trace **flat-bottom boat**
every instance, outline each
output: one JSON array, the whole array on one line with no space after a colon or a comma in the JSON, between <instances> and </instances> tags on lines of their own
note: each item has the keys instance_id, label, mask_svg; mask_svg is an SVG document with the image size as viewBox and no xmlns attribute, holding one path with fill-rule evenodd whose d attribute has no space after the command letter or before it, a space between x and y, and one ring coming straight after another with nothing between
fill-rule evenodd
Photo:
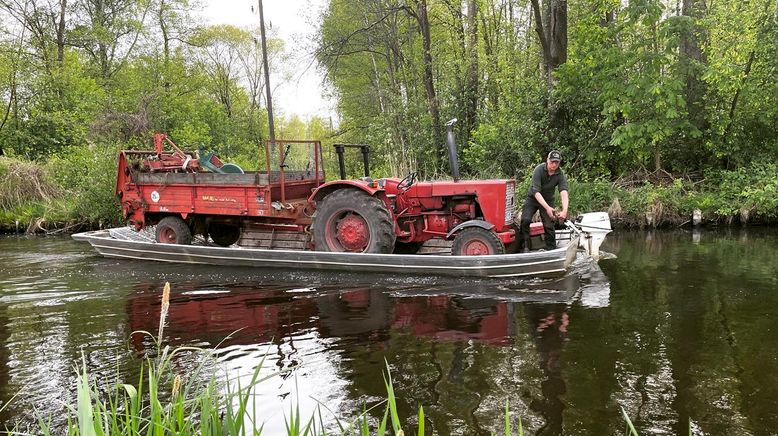
<instances>
[{"instance_id":1,"label":"flat-bottom boat","mask_svg":"<svg viewBox=\"0 0 778 436\"><path fill-rule=\"evenodd\" d=\"M203 242L199 245L183 245L158 243L128 228L121 228L86 232L73 235L73 239L89 242L100 255L112 258L123 258L175 263L315 270L328 270L411 275L479 277L542 277L562 275L573 261L579 248L583 248L588 254L596 256L599 252L599 246L610 229L610 222L606 215L596 213L579 216L574 223L568 222L566 229L557 232L558 249L541 250L524 253L478 256L460 256L442 255L347 253L312 251L210 246Z\"/></svg>"},{"instance_id":2,"label":"flat-bottom boat","mask_svg":"<svg viewBox=\"0 0 778 436\"><path fill-rule=\"evenodd\" d=\"M270 250L266 249L196 245L163 244L150 241L123 239L117 229L111 229L74 234L73 239L89 242L100 255L112 258L124 258L176 263L255 267L260 268L277 268L402 274L489 277L551 276L563 274L575 257L579 240L578 235L568 240L564 246L553 250L516 254L476 256L425 255L350 253L292 250Z\"/></svg>"}]
</instances>

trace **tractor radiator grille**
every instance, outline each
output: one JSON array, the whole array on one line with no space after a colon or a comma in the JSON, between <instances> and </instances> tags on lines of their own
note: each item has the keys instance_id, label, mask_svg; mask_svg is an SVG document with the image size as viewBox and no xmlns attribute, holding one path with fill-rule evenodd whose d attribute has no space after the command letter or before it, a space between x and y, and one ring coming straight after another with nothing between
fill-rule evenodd
<instances>
[{"instance_id":1,"label":"tractor radiator grille","mask_svg":"<svg viewBox=\"0 0 778 436\"><path fill-rule=\"evenodd\" d=\"M509 223L513 221L514 204L515 188L513 182L506 183L505 206L505 223Z\"/></svg>"}]
</instances>

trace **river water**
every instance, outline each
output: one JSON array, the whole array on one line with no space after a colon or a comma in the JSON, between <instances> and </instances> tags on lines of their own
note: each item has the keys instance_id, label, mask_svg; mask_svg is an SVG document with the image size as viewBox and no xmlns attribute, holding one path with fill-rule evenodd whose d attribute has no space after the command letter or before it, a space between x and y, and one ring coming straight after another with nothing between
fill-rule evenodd
<instances>
[{"instance_id":1,"label":"river water","mask_svg":"<svg viewBox=\"0 0 778 436\"><path fill-rule=\"evenodd\" d=\"M166 281L173 285L164 344L215 348L213 368L228 377L247 377L261 361L263 374L279 374L256 386L257 420L264 423L264 434L284 434L284 416L295 403L306 418L321 404L323 419L331 426L336 416L345 421L386 398L382 373L388 362L406 432L416 428L416 410L423 404L428 434L502 434L506 401L515 424L520 416L527 434L552 435L624 434L623 407L641 434L687 434L690 423L695 434L775 435L778 423L778 232L772 228L725 231L615 232L602 247L609 254L597 264L580 257L565 277L553 280L464 280L215 268L100 258L85 244L66 238L0 237L0 409L0 423L31 431L36 416L51 417L55 425L63 425L63 404L74 400L76 368L82 360L100 383L136 383L140 356L155 349L152 340L134 331L158 331L161 289ZM175 370L186 377L204 360L200 353L183 353L175 359ZM372 415L382 416L382 405Z\"/></svg>"}]
</instances>

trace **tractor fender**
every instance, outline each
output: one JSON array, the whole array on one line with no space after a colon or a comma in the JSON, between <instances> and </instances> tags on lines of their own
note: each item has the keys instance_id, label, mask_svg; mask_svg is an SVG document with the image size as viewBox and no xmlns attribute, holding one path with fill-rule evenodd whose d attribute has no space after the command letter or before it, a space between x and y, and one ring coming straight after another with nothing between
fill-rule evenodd
<instances>
[{"instance_id":1,"label":"tractor fender","mask_svg":"<svg viewBox=\"0 0 778 436\"><path fill-rule=\"evenodd\" d=\"M450 239L457 233L465 228L476 227L482 228L486 230L491 231L495 226L495 225L483 220L473 219L461 223L455 227L447 234L445 239Z\"/></svg>"},{"instance_id":2,"label":"tractor fender","mask_svg":"<svg viewBox=\"0 0 778 436\"><path fill-rule=\"evenodd\" d=\"M371 196L376 195L376 192L382 192L385 190L361 180L336 180L323 184L314 190L308 200L310 202L315 202L321 200L327 195L339 189L358 189L366 192Z\"/></svg>"}]
</instances>

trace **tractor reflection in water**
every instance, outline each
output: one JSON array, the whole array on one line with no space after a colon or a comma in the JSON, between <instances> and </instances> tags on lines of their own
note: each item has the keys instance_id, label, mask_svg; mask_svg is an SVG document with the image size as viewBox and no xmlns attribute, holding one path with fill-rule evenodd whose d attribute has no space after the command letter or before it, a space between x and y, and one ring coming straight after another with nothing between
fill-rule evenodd
<instances>
[{"instance_id":1,"label":"tractor reflection in water","mask_svg":"<svg viewBox=\"0 0 778 436\"><path fill-rule=\"evenodd\" d=\"M171 346L190 345L220 347L220 361L225 364L250 369L267 353L267 365L282 369L301 368L300 378L315 372L314 368L334 350L342 364L340 377L347 377L358 395L380 395L381 386L373 384L382 370L384 356L394 365L410 370L445 369L446 382L461 386L470 385L469 355L473 342L483 346L528 351L527 344L534 343L541 377L529 383L527 403L530 410L543 417L548 434L560 434L555 427L561 424L566 388L560 359L570 323L569 302L540 303L531 301L511 302L485 296L419 295L404 295L370 287L342 290L334 286L321 286L315 289L260 288L240 285L205 290L197 286L176 285L171 296L166 339ZM129 302L128 317L131 331L155 331L159 321L159 286L150 284L139 289ZM140 354L154 353L155 343L139 334L134 334L132 344ZM576 293L565 288L578 286L578 281L562 281L550 284L569 298ZM400 377L396 382L398 393L408 388ZM438 407L456 407L442 398ZM176 365L186 369L192 365L183 360ZM421 373L414 376L422 380L429 376ZM182 354L179 359L193 359ZM442 342L451 345L438 348Z\"/></svg>"}]
</instances>

